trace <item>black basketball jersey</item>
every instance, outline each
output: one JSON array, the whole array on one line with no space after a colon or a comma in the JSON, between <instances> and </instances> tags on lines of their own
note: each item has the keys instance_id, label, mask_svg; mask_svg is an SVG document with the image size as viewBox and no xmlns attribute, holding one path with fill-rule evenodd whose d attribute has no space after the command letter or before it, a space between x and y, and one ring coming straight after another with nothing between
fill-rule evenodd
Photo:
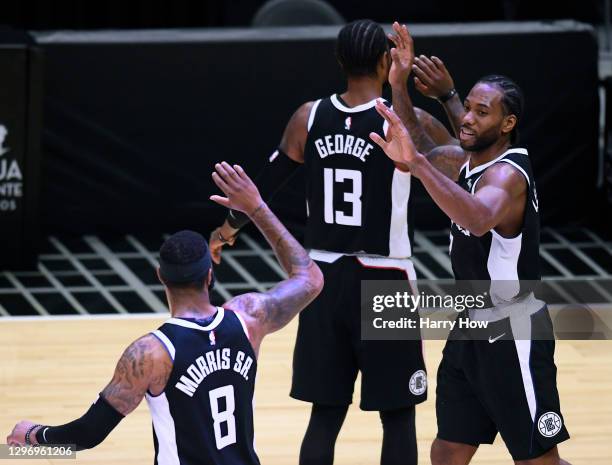
<instances>
[{"instance_id":1,"label":"black basketball jersey","mask_svg":"<svg viewBox=\"0 0 612 465\"><path fill-rule=\"evenodd\" d=\"M306 174L307 220L305 242L307 248L346 253L362 253L399 258L411 257L412 226L409 213L411 174L396 169L395 165L369 137L371 131L383 136L386 123L375 109L376 100L351 108L346 106L336 94L331 97L319 100L313 105L308 122L308 134L304 151Z\"/></svg>"},{"instance_id":2,"label":"black basketball jersey","mask_svg":"<svg viewBox=\"0 0 612 465\"><path fill-rule=\"evenodd\" d=\"M528 186L523 223L520 233L512 238L504 238L492 229L479 238L454 223L451 223L451 236L450 255L455 278L459 280L492 280L501 281L540 280L539 249L540 236L539 225L539 206L534 178L527 150L523 148L511 148L493 160L470 170L468 161L461 167L458 184L473 195L479 180L489 167L497 163L508 163L520 172L526 179Z\"/></svg>"},{"instance_id":3,"label":"black basketball jersey","mask_svg":"<svg viewBox=\"0 0 612 465\"><path fill-rule=\"evenodd\" d=\"M173 362L173 367L164 391L158 397L147 393L146 398L152 415L156 465L260 465L254 449L253 398L257 364L255 354L246 334L248 330L236 312L220 308L212 321L178 318L170 318L157 330L152 333L164 344Z\"/></svg>"}]
</instances>

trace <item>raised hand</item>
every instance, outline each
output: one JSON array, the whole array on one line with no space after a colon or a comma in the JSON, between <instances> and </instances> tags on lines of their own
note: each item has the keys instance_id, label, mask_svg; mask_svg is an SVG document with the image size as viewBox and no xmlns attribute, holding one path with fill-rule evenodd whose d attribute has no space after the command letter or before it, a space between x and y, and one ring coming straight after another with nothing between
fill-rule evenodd
<instances>
[{"instance_id":1,"label":"raised hand","mask_svg":"<svg viewBox=\"0 0 612 465\"><path fill-rule=\"evenodd\" d=\"M415 57L412 69L415 75L414 80L415 86L420 93L427 97L436 99L448 95L451 90L455 87L451 76L444 64L439 58L432 56L431 59L421 54L419 57Z\"/></svg>"},{"instance_id":2,"label":"raised hand","mask_svg":"<svg viewBox=\"0 0 612 465\"><path fill-rule=\"evenodd\" d=\"M410 135L402 122L395 112L389 108L379 99L376 104L376 109L381 116L385 119L388 124L388 128L386 134L386 140L374 132L370 133L370 138L383 149L387 156L397 163L401 163L409 166L416 160L419 155Z\"/></svg>"},{"instance_id":3,"label":"raised hand","mask_svg":"<svg viewBox=\"0 0 612 465\"><path fill-rule=\"evenodd\" d=\"M241 211L251 216L263 203L262 199L256 186L241 167L238 165L231 166L225 161L215 165L216 172L211 173L214 183L225 193L226 197L214 195L209 198L219 204L228 208Z\"/></svg>"},{"instance_id":4,"label":"raised hand","mask_svg":"<svg viewBox=\"0 0 612 465\"><path fill-rule=\"evenodd\" d=\"M392 62L388 79L391 86L405 86L413 65L414 57L414 52L413 41L405 25L401 25L397 22L393 22L393 34L388 34L388 38L394 43L395 47L390 50Z\"/></svg>"}]
</instances>

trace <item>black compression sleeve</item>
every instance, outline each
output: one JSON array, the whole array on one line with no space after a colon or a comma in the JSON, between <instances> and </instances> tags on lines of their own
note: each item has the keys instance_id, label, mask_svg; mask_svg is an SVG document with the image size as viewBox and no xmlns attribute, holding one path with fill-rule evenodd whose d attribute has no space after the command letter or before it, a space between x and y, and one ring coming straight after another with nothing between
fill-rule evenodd
<instances>
[{"instance_id":1,"label":"black compression sleeve","mask_svg":"<svg viewBox=\"0 0 612 465\"><path fill-rule=\"evenodd\" d=\"M59 426L52 427L44 426L36 432L36 439L38 443L42 445L47 444L59 445L76 444L76 450L90 449L100 444L119 423L124 417L102 397L101 393L96 401L82 417L69 423Z\"/></svg>"},{"instance_id":2,"label":"black compression sleeve","mask_svg":"<svg viewBox=\"0 0 612 465\"><path fill-rule=\"evenodd\" d=\"M278 148L270 158L270 160L258 174L254 181L258 189L263 200L267 202L272 199L276 193L288 180L301 164L293 160L285 153ZM230 210L227 219L228 224L235 229L240 229L250 221L247 215L241 211Z\"/></svg>"}]
</instances>

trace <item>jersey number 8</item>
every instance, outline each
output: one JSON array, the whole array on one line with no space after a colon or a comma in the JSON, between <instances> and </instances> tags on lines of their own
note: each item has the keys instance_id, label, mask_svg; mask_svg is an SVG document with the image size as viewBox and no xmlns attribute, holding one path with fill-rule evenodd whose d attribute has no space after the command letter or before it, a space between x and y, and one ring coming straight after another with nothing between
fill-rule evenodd
<instances>
[{"instance_id":1,"label":"jersey number 8","mask_svg":"<svg viewBox=\"0 0 612 465\"><path fill-rule=\"evenodd\" d=\"M361 216L362 177L362 173L356 170L324 168L324 217L325 223L332 224L337 224L349 226L361 226ZM341 210L334 211L334 182L343 184L345 180L352 180L352 192L344 192L343 199L346 203L351 203L351 214L347 215Z\"/></svg>"},{"instance_id":2,"label":"jersey number 8","mask_svg":"<svg viewBox=\"0 0 612 465\"><path fill-rule=\"evenodd\" d=\"M227 385L222 387L209 391L209 395L215 436L216 446L220 450L229 445L236 443L236 427L234 414L235 406L234 389L232 385ZM225 398L225 410L219 412L219 398ZM225 421L227 425L227 434L222 436L221 425Z\"/></svg>"}]
</instances>

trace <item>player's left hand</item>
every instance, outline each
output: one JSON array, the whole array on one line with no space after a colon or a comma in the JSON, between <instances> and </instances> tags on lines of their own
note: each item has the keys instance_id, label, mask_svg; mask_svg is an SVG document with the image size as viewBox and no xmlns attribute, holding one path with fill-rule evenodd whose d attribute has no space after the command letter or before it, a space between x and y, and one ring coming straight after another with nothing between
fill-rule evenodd
<instances>
[{"instance_id":1,"label":"player's left hand","mask_svg":"<svg viewBox=\"0 0 612 465\"><path fill-rule=\"evenodd\" d=\"M7 436L6 441L7 445L17 446L21 446L25 445L25 434L29 428L35 425L35 423L27 420L22 420L16 424L11 433ZM36 444L36 439L35 437L36 429L31 432L30 437L30 441L32 444Z\"/></svg>"},{"instance_id":2,"label":"player's left hand","mask_svg":"<svg viewBox=\"0 0 612 465\"><path fill-rule=\"evenodd\" d=\"M409 75L413 66L414 58L414 52L413 41L407 29L406 25L401 25L397 22L393 22L393 34L388 34L388 38L394 43L395 47L391 48L390 52L392 61L388 79L391 86L406 86Z\"/></svg>"},{"instance_id":3,"label":"player's left hand","mask_svg":"<svg viewBox=\"0 0 612 465\"><path fill-rule=\"evenodd\" d=\"M370 137L376 144L380 146L390 159L391 158L394 162L405 164L409 167L415 162L418 156L422 156L417 151L415 146L405 126L395 112L389 108L379 99L376 104L376 109L381 116L386 120L389 125L386 134L386 140L374 132L370 133Z\"/></svg>"},{"instance_id":4,"label":"player's left hand","mask_svg":"<svg viewBox=\"0 0 612 465\"><path fill-rule=\"evenodd\" d=\"M437 99L448 94L451 90L455 88L454 82L448 70L442 60L434 56L429 58L422 54L420 57L415 57L412 67L415 76L414 78L415 86L420 93L427 97Z\"/></svg>"}]
</instances>

